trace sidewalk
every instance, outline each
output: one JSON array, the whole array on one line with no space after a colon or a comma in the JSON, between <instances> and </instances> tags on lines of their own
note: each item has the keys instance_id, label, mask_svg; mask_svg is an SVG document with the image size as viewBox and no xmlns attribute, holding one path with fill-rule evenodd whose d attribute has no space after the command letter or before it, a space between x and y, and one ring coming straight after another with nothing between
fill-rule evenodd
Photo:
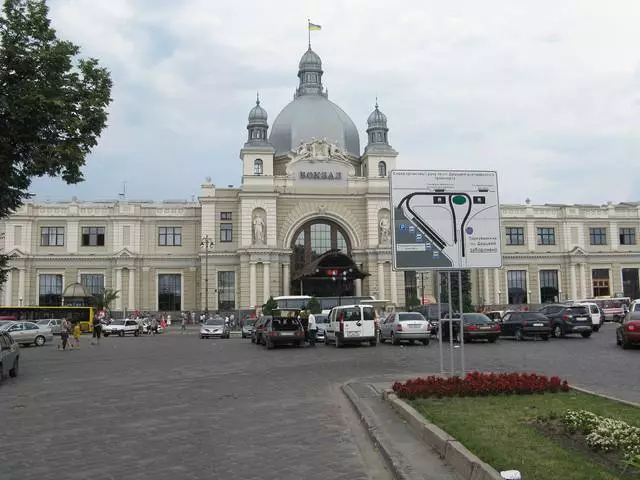
<instances>
[{"instance_id":1,"label":"sidewalk","mask_svg":"<svg viewBox=\"0 0 640 480\"><path fill-rule=\"evenodd\" d=\"M354 408L372 440L396 478L402 480L463 480L450 467L445 464L438 454L425 445L410 426L406 424L387 402L382 399L381 384L363 383L355 381L343 385L342 389Z\"/></svg>"}]
</instances>

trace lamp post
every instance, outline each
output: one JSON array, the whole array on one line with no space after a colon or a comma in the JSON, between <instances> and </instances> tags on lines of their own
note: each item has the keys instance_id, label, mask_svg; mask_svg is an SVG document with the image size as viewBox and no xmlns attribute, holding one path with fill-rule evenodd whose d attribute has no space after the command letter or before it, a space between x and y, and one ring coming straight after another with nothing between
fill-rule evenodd
<instances>
[{"instance_id":1,"label":"lamp post","mask_svg":"<svg viewBox=\"0 0 640 480\"><path fill-rule=\"evenodd\" d=\"M206 234L201 241L201 247L205 249L205 313L208 314L208 297L209 291L208 284L209 280L208 267L208 262L209 250L213 248L215 242Z\"/></svg>"}]
</instances>

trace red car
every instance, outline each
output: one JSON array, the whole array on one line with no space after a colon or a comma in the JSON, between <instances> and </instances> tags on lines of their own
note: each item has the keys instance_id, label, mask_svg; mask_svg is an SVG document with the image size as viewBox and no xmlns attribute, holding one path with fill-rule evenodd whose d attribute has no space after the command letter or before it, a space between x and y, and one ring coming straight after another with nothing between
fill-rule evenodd
<instances>
[{"instance_id":1,"label":"red car","mask_svg":"<svg viewBox=\"0 0 640 480\"><path fill-rule=\"evenodd\" d=\"M628 349L635 345L640 346L640 320L635 316L627 315L627 319L624 320L622 324L617 327L616 334L616 343L624 349Z\"/></svg>"}]
</instances>

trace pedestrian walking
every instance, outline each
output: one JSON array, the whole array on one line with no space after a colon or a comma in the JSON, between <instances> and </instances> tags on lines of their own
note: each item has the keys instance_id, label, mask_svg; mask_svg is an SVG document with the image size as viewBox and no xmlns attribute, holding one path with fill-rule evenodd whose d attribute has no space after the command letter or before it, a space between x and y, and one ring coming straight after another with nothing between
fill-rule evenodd
<instances>
[{"instance_id":1,"label":"pedestrian walking","mask_svg":"<svg viewBox=\"0 0 640 480\"><path fill-rule=\"evenodd\" d=\"M163 331L164 331L167 329L167 325L170 324L170 315L166 318L168 318L168 320L162 319L160 325Z\"/></svg>"},{"instance_id":2,"label":"pedestrian walking","mask_svg":"<svg viewBox=\"0 0 640 480\"><path fill-rule=\"evenodd\" d=\"M77 349L81 348L80 347L80 341L81 331L80 324L78 323L77 322L73 328L73 347Z\"/></svg>"},{"instance_id":3,"label":"pedestrian walking","mask_svg":"<svg viewBox=\"0 0 640 480\"><path fill-rule=\"evenodd\" d=\"M318 327L317 326L315 317L313 313L309 313L308 320L308 326L309 340L309 344L311 347L315 347L317 332Z\"/></svg>"},{"instance_id":4,"label":"pedestrian walking","mask_svg":"<svg viewBox=\"0 0 640 480\"><path fill-rule=\"evenodd\" d=\"M154 315L151 321L151 332L152 336L155 336L158 330L158 322Z\"/></svg>"},{"instance_id":5,"label":"pedestrian walking","mask_svg":"<svg viewBox=\"0 0 640 480\"><path fill-rule=\"evenodd\" d=\"M94 320L93 331L92 335L93 335L92 341L91 344L94 345L99 345L100 343L100 339L102 332L102 319L98 318Z\"/></svg>"},{"instance_id":6,"label":"pedestrian walking","mask_svg":"<svg viewBox=\"0 0 640 480\"><path fill-rule=\"evenodd\" d=\"M183 316L181 320L181 334L183 334L185 332L186 328L186 317Z\"/></svg>"},{"instance_id":7,"label":"pedestrian walking","mask_svg":"<svg viewBox=\"0 0 640 480\"><path fill-rule=\"evenodd\" d=\"M67 350L67 347L71 348L68 341L69 341L69 332L68 328L62 328L61 331L61 338L62 350L65 351Z\"/></svg>"}]
</instances>

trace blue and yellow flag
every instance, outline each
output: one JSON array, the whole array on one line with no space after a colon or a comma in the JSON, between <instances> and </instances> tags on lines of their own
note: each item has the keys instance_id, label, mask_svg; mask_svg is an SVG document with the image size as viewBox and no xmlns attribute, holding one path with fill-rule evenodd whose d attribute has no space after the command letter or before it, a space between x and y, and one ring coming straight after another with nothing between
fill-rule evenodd
<instances>
[{"instance_id":1,"label":"blue and yellow flag","mask_svg":"<svg viewBox=\"0 0 640 480\"><path fill-rule=\"evenodd\" d=\"M308 27L309 31L314 31L321 30L321 25L314 24L310 22L308 22Z\"/></svg>"}]
</instances>

